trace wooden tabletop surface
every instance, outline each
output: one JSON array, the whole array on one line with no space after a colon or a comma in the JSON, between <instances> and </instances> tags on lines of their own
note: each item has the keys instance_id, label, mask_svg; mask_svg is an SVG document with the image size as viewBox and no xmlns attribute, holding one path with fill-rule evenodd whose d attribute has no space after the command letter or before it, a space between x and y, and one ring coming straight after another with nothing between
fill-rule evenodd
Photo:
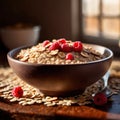
<instances>
[{"instance_id":1,"label":"wooden tabletop surface","mask_svg":"<svg viewBox=\"0 0 120 120\"><path fill-rule=\"evenodd\" d=\"M111 101L110 101L106 104L103 106L95 106L94 104L87 106L79 106L75 105L71 106L56 106L48 107L42 104L40 105L32 105L24 106L20 105L17 103L8 103L10 102L3 100L4 99L0 98L0 118L3 118L0 120L9 120L13 118L19 120L29 120L35 118L35 120L43 120L47 119L48 120L53 119L51 120L62 119L66 120L71 119L80 119L85 120L83 119L98 120L98 119L105 120L120 120L120 94L115 95L111 96ZM2 62L4 60L3 58Z\"/></svg>"},{"instance_id":2,"label":"wooden tabletop surface","mask_svg":"<svg viewBox=\"0 0 120 120\"><path fill-rule=\"evenodd\" d=\"M18 105L17 103L13 103L11 104L2 100L1 98L0 103L0 109L4 111L4 112L1 113L8 114L10 118L11 116L17 119L19 115L21 119L23 118L24 120L24 116L25 114L27 119L28 118L30 119L32 116L33 114L36 118L42 118L46 119L51 118L52 120L55 119L61 119L59 118L68 119L89 119L93 120L91 119L99 120L97 119L106 120L120 120L120 94L117 95L114 95L111 97L113 101L107 103L106 105L102 106L97 106L93 105L87 106L58 106L48 107L44 105L30 105L26 106ZM6 117L5 115L4 117Z\"/></svg>"}]
</instances>

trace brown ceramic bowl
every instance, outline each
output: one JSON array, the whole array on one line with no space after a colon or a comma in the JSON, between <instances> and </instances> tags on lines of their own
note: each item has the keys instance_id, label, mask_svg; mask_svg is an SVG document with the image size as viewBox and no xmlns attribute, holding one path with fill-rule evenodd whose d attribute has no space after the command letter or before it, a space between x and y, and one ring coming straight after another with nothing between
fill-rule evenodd
<instances>
[{"instance_id":1,"label":"brown ceramic bowl","mask_svg":"<svg viewBox=\"0 0 120 120\"><path fill-rule=\"evenodd\" d=\"M60 65L50 64L32 64L23 62L19 62L21 61L15 59L16 54L22 49L28 47L22 47L11 50L7 55L8 61L11 67L16 74L23 80L27 83L37 88L42 92L47 95L56 96L67 96L76 94L84 92L85 88L90 85L99 80L108 70L111 64L113 56L113 52L109 49L105 47L97 45L89 44L91 46L95 49L99 51L100 53L105 55L106 57L103 59L98 60L96 61L90 62L83 64L69 64L65 65L59 64Z\"/></svg>"}]
</instances>

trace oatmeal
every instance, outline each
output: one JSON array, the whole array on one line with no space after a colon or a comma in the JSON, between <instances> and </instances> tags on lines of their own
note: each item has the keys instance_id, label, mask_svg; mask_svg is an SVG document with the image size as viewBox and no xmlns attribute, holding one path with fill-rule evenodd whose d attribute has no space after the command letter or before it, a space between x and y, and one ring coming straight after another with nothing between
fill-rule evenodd
<instances>
[{"instance_id":1,"label":"oatmeal","mask_svg":"<svg viewBox=\"0 0 120 120\"><path fill-rule=\"evenodd\" d=\"M95 50L91 47L85 44L83 44L79 41L72 42L72 41L64 39L57 39L59 40L53 39L52 41L46 40L43 42L29 48L25 49L23 49L17 54L16 59L17 59L23 62L33 63L42 64L80 64L97 60L104 58L104 57L100 52Z\"/></svg>"}]
</instances>

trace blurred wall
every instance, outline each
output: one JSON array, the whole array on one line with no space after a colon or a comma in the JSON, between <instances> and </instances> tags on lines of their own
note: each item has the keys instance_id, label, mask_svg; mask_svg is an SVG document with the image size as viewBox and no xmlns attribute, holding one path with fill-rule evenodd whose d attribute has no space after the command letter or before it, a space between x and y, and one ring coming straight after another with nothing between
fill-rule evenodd
<instances>
[{"instance_id":1,"label":"blurred wall","mask_svg":"<svg viewBox=\"0 0 120 120\"><path fill-rule=\"evenodd\" d=\"M41 26L41 32L40 41L42 41L46 39L60 38L63 37L69 39L71 39L71 0L0 0L0 27L11 24L19 22L28 22L38 24Z\"/></svg>"}]
</instances>

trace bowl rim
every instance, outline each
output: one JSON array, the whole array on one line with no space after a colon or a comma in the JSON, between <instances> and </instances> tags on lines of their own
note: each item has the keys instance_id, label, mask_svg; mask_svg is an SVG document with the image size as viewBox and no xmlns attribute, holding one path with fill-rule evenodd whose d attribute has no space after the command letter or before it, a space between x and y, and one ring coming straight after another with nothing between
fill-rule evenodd
<instances>
[{"instance_id":1,"label":"bowl rim","mask_svg":"<svg viewBox=\"0 0 120 120\"><path fill-rule=\"evenodd\" d=\"M28 48L32 47L33 46L28 46L24 45L26 46L21 46L13 49L8 52L7 54L7 58L10 59L15 62L21 64L26 65L39 66L43 65L41 66L49 66L47 65L52 66L69 66L82 65L80 66L84 65L93 64L101 62L106 61L109 59L112 59L113 58L113 54L112 50L104 46L100 45L86 43L82 43L84 44L98 47L102 47L110 53L110 55L104 58L97 60L84 63L69 64L41 64L37 63L36 65L36 63L32 63L24 62L18 60L13 57L12 55L15 51L16 54L16 51L20 51L21 49Z\"/></svg>"},{"instance_id":2,"label":"bowl rim","mask_svg":"<svg viewBox=\"0 0 120 120\"><path fill-rule=\"evenodd\" d=\"M34 25L34 26L26 28L18 28L20 29L12 28L7 28L5 27L1 28L1 32L11 32L14 31L12 32L19 31L26 31L30 30L39 31L41 30L41 26L39 25Z\"/></svg>"}]
</instances>

